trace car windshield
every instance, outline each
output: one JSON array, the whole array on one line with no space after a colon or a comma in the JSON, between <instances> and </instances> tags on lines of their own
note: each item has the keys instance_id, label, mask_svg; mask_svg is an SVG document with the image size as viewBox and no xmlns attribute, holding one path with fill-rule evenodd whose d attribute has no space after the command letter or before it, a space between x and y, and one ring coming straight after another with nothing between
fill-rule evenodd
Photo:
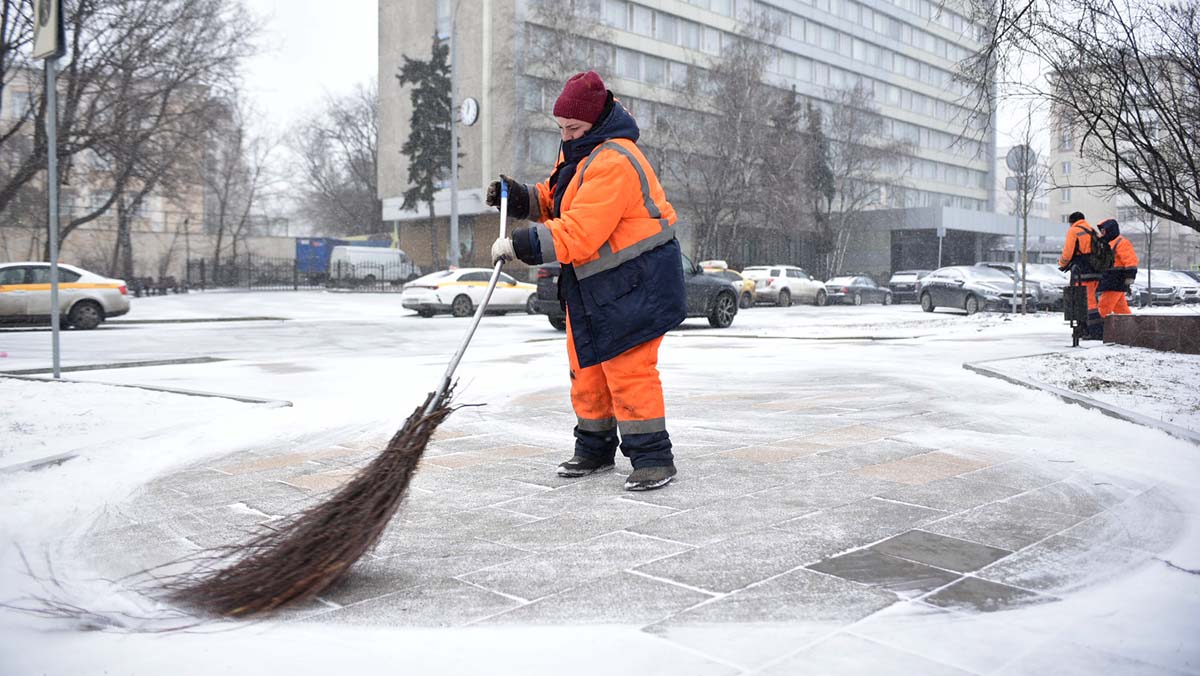
<instances>
[{"instance_id":1,"label":"car windshield","mask_svg":"<svg viewBox=\"0 0 1200 676\"><path fill-rule=\"evenodd\" d=\"M966 269L966 273L972 280L992 282L996 281L1003 282L1012 282L1012 277L1004 272L991 268L980 266L973 266Z\"/></svg>"},{"instance_id":2,"label":"car windshield","mask_svg":"<svg viewBox=\"0 0 1200 676\"><path fill-rule=\"evenodd\" d=\"M431 273L417 279L412 282L418 284L425 283L432 283L449 276L453 274L454 271L448 270L443 270L437 272Z\"/></svg>"},{"instance_id":3,"label":"car windshield","mask_svg":"<svg viewBox=\"0 0 1200 676\"><path fill-rule=\"evenodd\" d=\"M830 279L825 283L835 285L851 285L855 283L855 277L844 276L846 277L835 277Z\"/></svg>"}]
</instances>

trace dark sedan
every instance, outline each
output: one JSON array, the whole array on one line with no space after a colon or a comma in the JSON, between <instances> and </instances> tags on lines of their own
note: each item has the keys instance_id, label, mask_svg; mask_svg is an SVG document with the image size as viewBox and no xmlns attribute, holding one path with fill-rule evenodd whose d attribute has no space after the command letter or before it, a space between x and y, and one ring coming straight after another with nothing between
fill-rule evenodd
<instances>
[{"instance_id":1,"label":"dark sedan","mask_svg":"<svg viewBox=\"0 0 1200 676\"><path fill-rule=\"evenodd\" d=\"M728 281L707 275L685 255L682 259L689 317L705 317L713 328L724 328L730 326L738 310L738 297ZM555 329L566 330L566 316L562 304L558 299L558 280L561 266L557 263L550 263L537 267L537 297L534 303L534 312L547 315L550 323Z\"/></svg>"},{"instance_id":2,"label":"dark sedan","mask_svg":"<svg viewBox=\"0 0 1200 676\"><path fill-rule=\"evenodd\" d=\"M931 312L938 307L947 307L964 310L970 315L982 309L1004 311L1010 309L1013 296L1013 280L1006 274L998 270L982 266L951 266L938 269L921 280L920 303L924 311ZM1036 303L1034 295L1027 292L1028 303Z\"/></svg>"},{"instance_id":3,"label":"dark sedan","mask_svg":"<svg viewBox=\"0 0 1200 676\"><path fill-rule=\"evenodd\" d=\"M892 293L890 289L881 288L868 276L841 276L832 278L825 283L827 299L830 304L839 303L861 305L865 302L878 302L888 306L892 301Z\"/></svg>"},{"instance_id":4,"label":"dark sedan","mask_svg":"<svg viewBox=\"0 0 1200 676\"><path fill-rule=\"evenodd\" d=\"M929 270L901 270L895 272L890 279L888 285L892 293L894 302L898 303L907 302L917 302L920 284L920 280L929 274Z\"/></svg>"}]
</instances>

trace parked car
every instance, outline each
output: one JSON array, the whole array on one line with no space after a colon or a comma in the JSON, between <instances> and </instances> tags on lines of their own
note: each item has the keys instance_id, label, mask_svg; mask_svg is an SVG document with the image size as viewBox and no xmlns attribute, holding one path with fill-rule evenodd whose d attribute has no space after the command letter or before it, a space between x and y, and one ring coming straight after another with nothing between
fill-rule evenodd
<instances>
[{"instance_id":1,"label":"parked car","mask_svg":"<svg viewBox=\"0 0 1200 676\"><path fill-rule=\"evenodd\" d=\"M684 255L680 257L684 273L688 318L705 317L713 328L726 328L731 325L738 310L738 296L728 281L704 274L702 269ZM558 298L558 280L561 268L557 262L540 265L537 272L537 298L534 304L535 311L548 316L550 324L557 330L566 330L566 312Z\"/></svg>"},{"instance_id":2,"label":"parked car","mask_svg":"<svg viewBox=\"0 0 1200 676\"><path fill-rule=\"evenodd\" d=\"M965 310L970 315L982 309L1004 311L1011 307L1013 296L1013 281L1006 273L984 266L948 266L936 270L922 280L919 300L923 311L931 312L938 307L947 307ZM1033 295L1026 293L1027 302L1034 302Z\"/></svg>"},{"instance_id":3,"label":"parked car","mask_svg":"<svg viewBox=\"0 0 1200 676\"><path fill-rule=\"evenodd\" d=\"M1176 305L1186 301L1187 297L1193 295L1200 295L1200 289L1192 285L1191 278L1185 275L1177 276L1171 271L1139 269L1135 279L1127 294L1131 304L1135 304L1140 307L1147 305ZM1148 289L1147 282L1153 285ZM1188 292L1194 289L1194 294Z\"/></svg>"},{"instance_id":4,"label":"parked car","mask_svg":"<svg viewBox=\"0 0 1200 676\"><path fill-rule=\"evenodd\" d=\"M1200 271L1190 270L1181 270L1177 271L1174 271L1188 276L1200 283Z\"/></svg>"},{"instance_id":5,"label":"parked car","mask_svg":"<svg viewBox=\"0 0 1200 676\"><path fill-rule=\"evenodd\" d=\"M892 292L893 301L897 303L908 302L917 302L919 286L919 281L931 272L927 270L903 270L893 273L888 283L889 288Z\"/></svg>"},{"instance_id":6,"label":"parked car","mask_svg":"<svg viewBox=\"0 0 1200 676\"><path fill-rule=\"evenodd\" d=\"M401 297L401 307L416 311L420 316L428 318L440 313L449 313L456 317L465 317L473 314L477 305L482 302L493 270L488 268L460 268L452 270L443 270L426 275L404 285ZM536 314L535 303L538 287L529 283L519 282L509 275L501 273L488 307L488 312L501 315L511 311L521 311L531 314Z\"/></svg>"},{"instance_id":7,"label":"parked car","mask_svg":"<svg viewBox=\"0 0 1200 676\"><path fill-rule=\"evenodd\" d=\"M756 284L756 303L773 303L782 307L788 307L794 302L810 302L819 306L826 305L828 299L824 284L799 267L786 265L751 266L744 269L742 274L755 280Z\"/></svg>"},{"instance_id":8,"label":"parked car","mask_svg":"<svg viewBox=\"0 0 1200 676\"><path fill-rule=\"evenodd\" d=\"M698 263L705 274L729 281L739 296L739 308L745 309L751 307L755 304L755 281L734 270L730 269L724 260L709 260Z\"/></svg>"},{"instance_id":9,"label":"parked car","mask_svg":"<svg viewBox=\"0 0 1200 676\"><path fill-rule=\"evenodd\" d=\"M59 310L62 325L80 329L94 329L109 318L127 314L130 309L127 284L122 280L108 278L71 265L59 264ZM45 262L15 262L0 264L0 323L39 324L51 322L50 264Z\"/></svg>"},{"instance_id":10,"label":"parked car","mask_svg":"<svg viewBox=\"0 0 1200 676\"><path fill-rule=\"evenodd\" d=\"M1167 277L1167 281L1175 287L1175 294L1177 302L1189 304L1200 303L1200 282L1184 272L1172 271L1162 271ZM1155 271L1154 275L1160 274L1160 271Z\"/></svg>"},{"instance_id":11,"label":"parked car","mask_svg":"<svg viewBox=\"0 0 1200 676\"><path fill-rule=\"evenodd\" d=\"M399 284L416 278L420 273L419 268L403 250L369 246L334 246L330 254L329 265L329 279L335 283L363 284L368 285L384 282Z\"/></svg>"},{"instance_id":12,"label":"parked car","mask_svg":"<svg viewBox=\"0 0 1200 676\"><path fill-rule=\"evenodd\" d=\"M1062 310L1064 290L1070 283L1067 274L1059 271L1055 265L1030 263L1025 265L1026 271L1026 290L1034 296L1037 309L1054 310ZM999 270L1008 275L1010 279L1017 279L1019 284L1019 273L1020 265L1009 262L982 262L976 264Z\"/></svg>"},{"instance_id":13,"label":"parked car","mask_svg":"<svg viewBox=\"0 0 1200 676\"><path fill-rule=\"evenodd\" d=\"M825 284L828 303L842 303L856 305L860 305L866 302L878 302L888 306L892 301L892 293L890 289L879 287L874 280L866 276L839 276L828 280Z\"/></svg>"}]
</instances>

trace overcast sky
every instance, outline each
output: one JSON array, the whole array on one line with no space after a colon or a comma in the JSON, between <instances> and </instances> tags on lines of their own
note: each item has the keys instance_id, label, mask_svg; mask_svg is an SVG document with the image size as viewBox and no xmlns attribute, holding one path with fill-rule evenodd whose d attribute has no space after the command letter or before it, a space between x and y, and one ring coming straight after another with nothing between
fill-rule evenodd
<instances>
[{"instance_id":1,"label":"overcast sky","mask_svg":"<svg viewBox=\"0 0 1200 676\"><path fill-rule=\"evenodd\" d=\"M377 1L371 0L244 0L247 7L265 21L261 54L247 63L245 84L250 97L268 125L278 128L285 127L319 106L327 94L336 95L350 91L355 84L364 83L377 76Z\"/></svg>"}]
</instances>

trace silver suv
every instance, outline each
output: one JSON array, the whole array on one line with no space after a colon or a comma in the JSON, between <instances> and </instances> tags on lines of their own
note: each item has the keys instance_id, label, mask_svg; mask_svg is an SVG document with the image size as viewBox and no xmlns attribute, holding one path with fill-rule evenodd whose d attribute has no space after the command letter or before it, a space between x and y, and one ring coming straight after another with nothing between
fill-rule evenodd
<instances>
[{"instance_id":1,"label":"silver suv","mask_svg":"<svg viewBox=\"0 0 1200 676\"><path fill-rule=\"evenodd\" d=\"M773 303L782 307L790 306L794 302L804 302L822 306L826 305L828 299L824 283L815 279L802 268L786 265L752 266L741 271L743 275L755 280L755 294L757 303Z\"/></svg>"}]
</instances>

